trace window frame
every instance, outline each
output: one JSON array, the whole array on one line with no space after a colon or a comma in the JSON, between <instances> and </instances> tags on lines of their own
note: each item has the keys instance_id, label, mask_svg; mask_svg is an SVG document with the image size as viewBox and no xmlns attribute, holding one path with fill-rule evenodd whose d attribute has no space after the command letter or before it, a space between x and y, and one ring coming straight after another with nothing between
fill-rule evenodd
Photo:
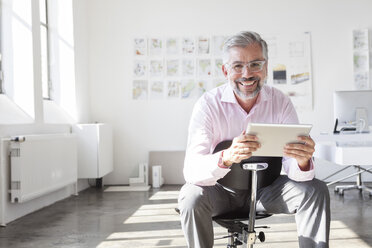
<instances>
[{"instance_id":1,"label":"window frame","mask_svg":"<svg viewBox=\"0 0 372 248\"><path fill-rule=\"evenodd\" d=\"M2 25L1 23L3 23L2 20L2 1L0 1L0 90L0 94L4 94L5 93L4 90L4 74L2 68L2 58L3 60L2 53L2 41L1 37L3 36L2 33Z\"/></svg>"},{"instance_id":2,"label":"window frame","mask_svg":"<svg viewBox=\"0 0 372 248\"><path fill-rule=\"evenodd\" d=\"M39 5L41 1L45 1L45 14L45 23L40 20L40 31L42 27L45 28L46 32L46 52L45 50L46 56L46 64L47 84L47 96L44 96L44 82L40 82L42 83L42 95L44 100L52 100L51 95L52 86L50 68L50 34L49 30L48 11L48 0L39 0ZM41 20L41 14L43 13L39 13L40 18ZM40 43L42 38L40 34ZM41 50L40 53L40 57L42 53L42 51ZM40 48L42 49L41 45Z\"/></svg>"}]
</instances>

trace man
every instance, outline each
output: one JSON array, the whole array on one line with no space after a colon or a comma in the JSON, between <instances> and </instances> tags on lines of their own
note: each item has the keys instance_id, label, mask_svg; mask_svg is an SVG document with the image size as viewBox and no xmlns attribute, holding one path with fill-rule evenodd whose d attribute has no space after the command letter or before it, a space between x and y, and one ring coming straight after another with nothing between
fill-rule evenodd
<instances>
[{"instance_id":1,"label":"man","mask_svg":"<svg viewBox=\"0 0 372 248\"><path fill-rule=\"evenodd\" d=\"M222 69L228 83L204 94L195 105L190 122L188 140L184 168L184 176L187 183L182 187L178 200L183 231L189 247L196 247L209 248L213 247L213 234L212 217L225 212L242 209L249 205L249 192L235 191L224 187L216 182L230 171L229 167L234 163L238 163L252 156L252 152L260 148L259 140L254 136L245 134L245 130L249 122L270 123L298 123L298 118L295 110L289 98L276 89L265 85L267 74L268 51L266 42L255 32L241 32L226 41L223 48L224 62ZM260 190L257 197L257 209L272 213L296 214L296 221L300 248L319 247L328 247L330 218L329 201L329 193L325 184L314 178L314 167L312 161L315 143L310 137L297 137L303 144L290 144L283 148L283 155L282 166L287 175L280 176L273 184ZM212 154L217 144L225 140L233 140L232 145L226 150Z\"/></svg>"}]
</instances>

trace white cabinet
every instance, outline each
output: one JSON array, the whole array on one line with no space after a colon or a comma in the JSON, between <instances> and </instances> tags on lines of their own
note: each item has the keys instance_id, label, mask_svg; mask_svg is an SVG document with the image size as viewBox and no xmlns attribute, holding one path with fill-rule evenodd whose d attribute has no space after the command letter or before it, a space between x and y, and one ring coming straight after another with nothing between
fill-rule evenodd
<instances>
[{"instance_id":1,"label":"white cabinet","mask_svg":"<svg viewBox=\"0 0 372 248\"><path fill-rule=\"evenodd\" d=\"M72 131L77 135L78 145L78 178L100 178L104 176L113 171L113 141L112 128L109 124L101 123L94 124L78 124L73 126Z\"/></svg>"}]
</instances>

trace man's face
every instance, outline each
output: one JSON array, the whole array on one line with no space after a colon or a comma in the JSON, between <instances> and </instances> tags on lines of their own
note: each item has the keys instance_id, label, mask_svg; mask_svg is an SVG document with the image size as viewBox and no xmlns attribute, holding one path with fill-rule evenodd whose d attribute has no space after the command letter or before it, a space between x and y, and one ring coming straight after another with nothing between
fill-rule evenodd
<instances>
[{"instance_id":1,"label":"man's face","mask_svg":"<svg viewBox=\"0 0 372 248\"><path fill-rule=\"evenodd\" d=\"M261 45L257 43L255 43L250 45L243 48L241 47L234 47L230 48L229 53L229 58L227 64L223 65L223 70L224 74L228 80L232 87L237 97L238 97L242 100L246 100L255 98L259 92L266 80L267 74L267 62L258 62L266 60L263 57ZM252 68L256 65L255 60L258 63L264 63L261 70L250 69L248 65L249 62L253 62L250 67ZM242 71L237 73L234 68ZM245 65L242 68L241 65Z\"/></svg>"}]
</instances>

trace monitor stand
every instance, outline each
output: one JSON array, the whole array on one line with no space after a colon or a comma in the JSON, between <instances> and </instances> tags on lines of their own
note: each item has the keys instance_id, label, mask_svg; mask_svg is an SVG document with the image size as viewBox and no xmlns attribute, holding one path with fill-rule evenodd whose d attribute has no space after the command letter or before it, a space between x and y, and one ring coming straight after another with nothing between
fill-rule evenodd
<instances>
[{"instance_id":1,"label":"monitor stand","mask_svg":"<svg viewBox=\"0 0 372 248\"><path fill-rule=\"evenodd\" d=\"M365 108L357 108L356 111L356 122L357 132L364 133L369 133L369 127L367 111Z\"/></svg>"}]
</instances>

